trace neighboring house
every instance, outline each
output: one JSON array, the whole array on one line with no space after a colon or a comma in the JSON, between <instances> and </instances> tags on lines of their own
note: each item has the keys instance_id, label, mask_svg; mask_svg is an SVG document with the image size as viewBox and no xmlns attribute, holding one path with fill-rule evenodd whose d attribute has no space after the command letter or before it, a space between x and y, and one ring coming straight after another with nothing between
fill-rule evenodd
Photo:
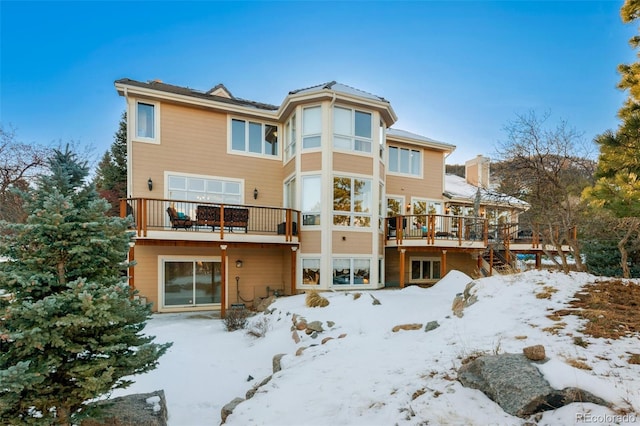
<instances>
[{"instance_id":1,"label":"neighboring house","mask_svg":"<svg viewBox=\"0 0 640 426\"><path fill-rule=\"evenodd\" d=\"M433 283L453 268L475 275L483 268L482 255L491 247L490 226L503 220L517 223L517 215L528 207L519 200L497 197L487 189L476 190L488 181L488 163L480 156L467 164L467 181L445 174L445 159L456 147L391 127L398 118L387 99L335 82L291 91L278 106L235 98L223 84L204 92L154 81L146 82L122 79L115 82L116 89L127 101L128 155L128 198L122 201L121 212L133 216L137 236L129 257L137 263L131 270L130 283L161 312L222 309L275 294L292 294L306 290L378 289L387 286Z\"/></svg>"}]
</instances>

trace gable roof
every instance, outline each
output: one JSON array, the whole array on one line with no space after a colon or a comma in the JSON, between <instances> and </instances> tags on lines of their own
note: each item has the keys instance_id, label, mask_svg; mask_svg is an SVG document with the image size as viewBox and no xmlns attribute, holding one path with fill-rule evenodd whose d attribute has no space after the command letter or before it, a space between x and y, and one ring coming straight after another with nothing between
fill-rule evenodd
<instances>
[{"instance_id":1,"label":"gable roof","mask_svg":"<svg viewBox=\"0 0 640 426\"><path fill-rule=\"evenodd\" d=\"M464 203L473 204L479 189L480 192L480 200L482 205L492 205L509 206L527 211L529 207L528 203L515 197L492 190L476 186L468 183L465 178L451 174L445 174L445 191L443 195L450 200Z\"/></svg>"},{"instance_id":2,"label":"gable roof","mask_svg":"<svg viewBox=\"0 0 640 426\"><path fill-rule=\"evenodd\" d=\"M217 85L208 92L204 92L186 87L178 86L164 83L159 80L155 80L147 82L141 82L123 77L114 83L155 90L162 92L181 95L208 100L213 100L218 102L270 111L276 111L279 107L274 105L242 99L232 96L225 86L221 84Z\"/></svg>"},{"instance_id":3,"label":"gable roof","mask_svg":"<svg viewBox=\"0 0 640 426\"><path fill-rule=\"evenodd\" d=\"M420 145L452 152L455 150L456 146L454 145L432 139L421 135L406 131L398 129L392 128L387 129L387 137L392 139L403 140L407 141L411 143L416 143Z\"/></svg>"}]
</instances>

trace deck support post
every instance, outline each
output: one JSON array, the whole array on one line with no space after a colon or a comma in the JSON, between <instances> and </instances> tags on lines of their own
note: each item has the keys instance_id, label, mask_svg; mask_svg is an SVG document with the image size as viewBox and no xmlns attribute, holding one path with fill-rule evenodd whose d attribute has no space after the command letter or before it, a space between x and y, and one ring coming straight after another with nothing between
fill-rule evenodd
<instances>
[{"instance_id":1,"label":"deck support post","mask_svg":"<svg viewBox=\"0 0 640 426\"><path fill-rule=\"evenodd\" d=\"M440 276L441 278L445 276L446 275L447 267L447 250L442 250L441 259L440 272Z\"/></svg>"},{"instance_id":2,"label":"deck support post","mask_svg":"<svg viewBox=\"0 0 640 426\"><path fill-rule=\"evenodd\" d=\"M405 286L405 257L406 249L401 249L400 252L400 284L399 282L400 288L404 288Z\"/></svg>"},{"instance_id":3,"label":"deck support post","mask_svg":"<svg viewBox=\"0 0 640 426\"><path fill-rule=\"evenodd\" d=\"M297 279L297 251L298 247L290 247L291 249L291 295L293 295L297 294L296 277Z\"/></svg>"},{"instance_id":4,"label":"deck support post","mask_svg":"<svg viewBox=\"0 0 640 426\"><path fill-rule=\"evenodd\" d=\"M227 295L227 244L222 244L224 245L220 245L221 253L221 305L220 314L221 318L225 318L226 313Z\"/></svg>"}]
</instances>

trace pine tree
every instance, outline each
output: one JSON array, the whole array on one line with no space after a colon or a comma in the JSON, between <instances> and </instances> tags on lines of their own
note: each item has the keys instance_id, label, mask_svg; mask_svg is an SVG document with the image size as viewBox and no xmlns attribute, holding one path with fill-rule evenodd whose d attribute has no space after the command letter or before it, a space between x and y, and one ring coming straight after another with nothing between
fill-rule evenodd
<instances>
[{"instance_id":1,"label":"pine tree","mask_svg":"<svg viewBox=\"0 0 640 426\"><path fill-rule=\"evenodd\" d=\"M127 181L127 124L126 111L121 116L118 129L114 136L114 141L111 146L109 151L106 152L98 165L95 181L96 187L101 197L105 198L112 206L109 214L115 216L119 216L119 200L126 197Z\"/></svg>"},{"instance_id":2,"label":"pine tree","mask_svg":"<svg viewBox=\"0 0 640 426\"><path fill-rule=\"evenodd\" d=\"M10 259L0 265L0 288L12 297L0 300L0 424L68 424L85 414L84 402L118 388L123 388L132 383L125 377L153 370L171 344L155 344L152 337L141 334L150 315L150 306L140 303L126 282L123 273L129 265L126 261L131 236L127 232L127 220L105 215L110 205L98 196L93 186L85 183L89 168L67 147L65 151L55 150L49 162L50 174L39 177L37 188L26 194L28 218L26 224L1 223L0 255Z\"/></svg>"},{"instance_id":3,"label":"pine tree","mask_svg":"<svg viewBox=\"0 0 640 426\"><path fill-rule=\"evenodd\" d=\"M628 259L638 258L638 249L640 237L640 68L640 61L629 65L623 64L618 67L621 77L618 88L628 91L629 96L617 114L622 122L615 132L609 130L595 138L600 150L596 174L596 183L583 192L583 197L593 209L605 208L617 221L613 228L619 230L617 246L623 276L628 278L632 275ZM630 23L640 18L640 3L633 0L626 0L621 9L621 15L624 23ZM640 46L640 36L634 36L629 42L635 50Z\"/></svg>"}]
</instances>

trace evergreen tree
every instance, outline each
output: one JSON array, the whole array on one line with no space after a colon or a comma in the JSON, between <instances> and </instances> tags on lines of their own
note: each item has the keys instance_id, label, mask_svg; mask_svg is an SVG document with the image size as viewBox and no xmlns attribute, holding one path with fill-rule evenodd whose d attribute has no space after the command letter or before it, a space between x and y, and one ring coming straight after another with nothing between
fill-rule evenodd
<instances>
[{"instance_id":1,"label":"evergreen tree","mask_svg":"<svg viewBox=\"0 0 640 426\"><path fill-rule=\"evenodd\" d=\"M610 130L597 137L595 141L599 145L600 151L596 173L596 183L583 192L583 196L594 209L604 208L617 220L613 228L619 230L618 235L617 247L623 276L629 278L632 274L629 265L630 259L637 258L640 235L640 177L640 61L629 65L623 64L618 67L621 77L618 88L628 91L629 96L618 113L621 123L615 132ZM621 9L621 17L626 24L635 21L640 17L640 3L633 0L626 0ZM640 36L634 36L629 42L635 50L640 46Z\"/></svg>"},{"instance_id":2,"label":"evergreen tree","mask_svg":"<svg viewBox=\"0 0 640 426\"><path fill-rule=\"evenodd\" d=\"M101 197L105 198L112 206L109 214L115 216L119 216L119 200L126 197L127 183L127 124L126 111L121 116L118 129L114 136L114 141L111 146L109 151L105 153L97 168L95 182L96 187Z\"/></svg>"},{"instance_id":3,"label":"evergreen tree","mask_svg":"<svg viewBox=\"0 0 640 426\"><path fill-rule=\"evenodd\" d=\"M10 259L0 265L0 291L4 290L11 298L0 299L0 424L68 424L85 414L86 406L82 403L117 388L123 388L132 383L124 377L153 370L171 344L155 344L152 337L143 335L142 331L150 314L150 306L140 303L126 282L123 273L129 265L126 261L131 236L127 232L128 220L104 215L109 208L107 202L99 197L93 187L85 183L89 168L67 147L66 151L55 150L49 162L50 175L39 176L37 187L26 194L27 223L23 224L0 223L0 255Z\"/></svg>"}]
</instances>

